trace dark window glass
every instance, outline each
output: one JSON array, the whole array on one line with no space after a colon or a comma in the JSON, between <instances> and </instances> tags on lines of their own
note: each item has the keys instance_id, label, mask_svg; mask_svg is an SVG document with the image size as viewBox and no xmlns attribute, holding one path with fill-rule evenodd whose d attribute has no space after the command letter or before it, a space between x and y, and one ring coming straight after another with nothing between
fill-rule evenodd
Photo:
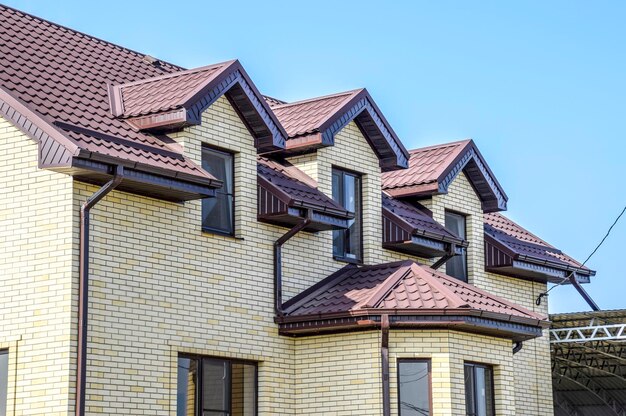
<instances>
[{"instance_id":1,"label":"dark window glass","mask_svg":"<svg viewBox=\"0 0 626 416\"><path fill-rule=\"evenodd\" d=\"M177 416L256 416L257 412L256 407L257 399L256 384L257 373L256 364L223 359L179 356L178 363L177 412Z\"/></svg>"},{"instance_id":2,"label":"dark window glass","mask_svg":"<svg viewBox=\"0 0 626 416\"><path fill-rule=\"evenodd\" d=\"M362 211L361 188L361 177L357 174L344 171L337 169L333 169L332 174L332 187L333 199L347 210L355 214L355 218L349 222L349 228L345 230L333 230L333 255L337 258L356 261L362 260L362 227L361 223Z\"/></svg>"},{"instance_id":3,"label":"dark window glass","mask_svg":"<svg viewBox=\"0 0 626 416\"><path fill-rule=\"evenodd\" d=\"M8 387L8 363L9 355L7 350L0 350L0 416L5 416L6 414L7 399Z\"/></svg>"},{"instance_id":4,"label":"dark window glass","mask_svg":"<svg viewBox=\"0 0 626 416\"><path fill-rule=\"evenodd\" d=\"M400 360L398 366L399 413L400 416L427 416L431 414L430 404L431 400L430 373L430 362L427 360Z\"/></svg>"},{"instance_id":5,"label":"dark window glass","mask_svg":"<svg viewBox=\"0 0 626 416\"><path fill-rule=\"evenodd\" d=\"M465 248L462 249L462 254L455 256L446 262L446 273L451 276L463 281L467 281L467 252ZM445 212L445 227L454 234L464 240L466 239L466 217L460 214L449 212Z\"/></svg>"},{"instance_id":6,"label":"dark window glass","mask_svg":"<svg viewBox=\"0 0 626 416\"><path fill-rule=\"evenodd\" d=\"M215 197L206 198L202 200L202 225L203 229L231 235L234 234L234 196L233 192L234 186L234 167L233 154L213 149L207 147L203 147L202 152L202 167L215 177L223 182L222 188L217 190Z\"/></svg>"},{"instance_id":7,"label":"dark window glass","mask_svg":"<svg viewBox=\"0 0 626 416\"><path fill-rule=\"evenodd\" d=\"M469 363L465 363L465 386L466 412L467 416L495 416L495 410L493 384L493 370L491 366Z\"/></svg>"}]
</instances>

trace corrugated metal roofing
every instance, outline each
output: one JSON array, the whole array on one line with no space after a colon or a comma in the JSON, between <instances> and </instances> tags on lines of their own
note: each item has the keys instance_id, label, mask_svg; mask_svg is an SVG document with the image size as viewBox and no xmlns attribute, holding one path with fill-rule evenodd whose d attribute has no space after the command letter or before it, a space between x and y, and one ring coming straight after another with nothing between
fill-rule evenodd
<instances>
[{"instance_id":1,"label":"corrugated metal roofing","mask_svg":"<svg viewBox=\"0 0 626 416\"><path fill-rule=\"evenodd\" d=\"M81 149L128 161L173 171L210 180L216 179L200 167L155 136L135 131L125 121L114 118L110 111L107 84L121 84L180 71L180 67L161 61L156 65L146 60L144 55L46 21L13 9L0 5L0 86L9 94L19 100L30 109L41 116L51 125L55 122L65 123L62 133L77 143Z\"/></svg>"},{"instance_id":2,"label":"corrugated metal roofing","mask_svg":"<svg viewBox=\"0 0 626 416\"><path fill-rule=\"evenodd\" d=\"M421 185L436 184L445 171L456 159L471 141L471 139L412 150L409 151L410 156L408 169L387 172L382 175L382 186L384 190Z\"/></svg>"},{"instance_id":3,"label":"corrugated metal roofing","mask_svg":"<svg viewBox=\"0 0 626 416\"><path fill-rule=\"evenodd\" d=\"M259 157L257 166L258 174L277 187L286 194L299 205L315 207L322 211L330 210L334 212L344 212L347 216L348 212L343 207L319 190L314 180L294 166L286 162L281 162L263 157Z\"/></svg>"},{"instance_id":4,"label":"corrugated metal roofing","mask_svg":"<svg viewBox=\"0 0 626 416\"><path fill-rule=\"evenodd\" d=\"M235 61L226 62L160 76L115 86L114 91L118 94L123 107L121 114L116 114L125 117L131 117L145 115L180 108L196 94L218 74Z\"/></svg>"},{"instance_id":5,"label":"corrugated metal roofing","mask_svg":"<svg viewBox=\"0 0 626 416\"><path fill-rule=\"evenodd\" d=\"M350 91L291 103L277 104L273 101L269 101L271 107L285 129L290 138L292 138L318 132L323 123L330 117L336 113L346 102L363 90L358 90Z\"/></svg>"},{"instance_id":6,"label":"corrugated metal roofing","mask_svg":"<svg viewBox=\"0 0 626 416\"><path fill-rule=\"evenodd\" d=\"M538 260L545 260L569 267L579 268L592 272L591 270L546 242L503 215L499 213L490 213L484 214L485 228L485 233L492 237L515 253L521 255L529 256Z\"/></svg>"},{"instance_id":7,"label":"corrugated metal roofing","mask_svg":"<svg viewBox=\"0 0 626 416\"><path fill-rule=\"evenodd\" d=\"M490 294L468 284L423 265L410 261L399 262L360 267L349 265L328 277L285 304L285 311L288 316L306 316L310 315L321 316L340 313L348 313L363 310L397 309L424 312L431 310L435 313L441 314L441 310L467 310L471 309L495 313L503 316L514 316L531 320L546 320L545 316L533 312L513 303Z\"/></svg>"}]
</instances>

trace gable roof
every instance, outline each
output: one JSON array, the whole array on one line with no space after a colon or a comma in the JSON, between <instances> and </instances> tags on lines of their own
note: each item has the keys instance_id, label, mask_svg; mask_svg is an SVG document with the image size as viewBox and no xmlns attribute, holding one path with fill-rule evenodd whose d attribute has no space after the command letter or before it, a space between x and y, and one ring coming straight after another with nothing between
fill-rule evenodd
<instances>
[{"instance_id":1,"label":"gable roof","mask_svg":"<svg viewBox=\"0 0 626 416\"><path fill-rule=\"evenodd\" d=\"M465 140L412 150L410 150L409 169L384 173L382 177L382 188L393 197L426 196L446 193L449 186L457 175L463 171L473 186L482 202L483 210L487 212L506 210L507 196L488 166L472 140Z\"/></svg>"},{"instance_id":2,"label":"gable roof","mask_svg":"<svg viewBox=\"0 0 626 416\"><path fill-rule=\"evenodd\" d=\"M403 168L407 167L409 154L365 88L356 90L290 103L279 103L273 98L270 102L271 107L287 132L286 153L292 153L303 152L334 144L334 135L350 122L354 120L363 133L366 139L380 160L380 166L385 171Z\"/></svg>"},{"instance_id":3,"label":"gable roof","mask_svg":"<svg viewBox=\"0 0 626 416\"><path fill-rule=\"evenodd\" d=\"M138 130L150 130L154 131L169 130L195 124L200 124L202 112L224 93L238 110L242 118L257 141L256 145L259 151L270 151L284 148L286 133L269 107L264 98L258 91L239 62L235 60L225 62L136 81L110 87L109 95L113 115L123 118Z\"/></svg>"},{"instance_id":4,"label":"gable roof","mask_svg":"<svg viewBox=\"0 0 626 416\"><path fill-rule=\"evenodd\" d=\"M595 275L595 271L589 269L574 259L530 232L500 213L484 214L485 242L486 247L485 254L486 258L485 262L487 270L535 280L548 281L558 283L572 272L583 282L588 282L590 276Z\"/></svg>"},{"instance_id":5,"label":"gable roof","mask_svg":"<svg viewBox=\"0 0 626 416\"><path fill-rule=\"evenodd\" d=\"M336 228L348 228L348 220L355 216L319 190L315 181L296 167L285 161L280 161L259 157L257 166L259 194L258 201L258 216L260 220L280 225L292 226L306 218L306 210L312 210L312 223L309 227L308 231L317 231Z\"/></svg>"},{"instance_id":6,"label":"gable roof","mask_svg":"<svg viewBox=\"0 0 626 416\"><path fill-rule=\"evenodd\" d=\"M285 318L281 321L286 323L301 322L312 319L338 319L342 317L367 316L386 314L396 317L396 322L400 324L399 316L439 317L464 316L477 316L498 321L538 327L548 325L546 317L504 299L497 297L468 284L423 265L410 261L404 261L370 266L362 266L348 265L290 300L284 304Z\"/></svg>"},{"instance_id":7,"label":"gable roof","mask_svg":"<svg viewBox=\"0 0 626 416\"><path fill-rule=\"evenodd\" d=\"M134 130L126 121L111 115L107 85L130 83L183 71L180 67L161 61L4 6L0 6L0 110L1 114L39 144L39 167L71 174L79 179L93 183L102 183L110 178L114 165L125 166L125 177L118 189L167 199L180 200L210 196L222 183L185 156L166 136Z\"/></svg>"}]
</instances>

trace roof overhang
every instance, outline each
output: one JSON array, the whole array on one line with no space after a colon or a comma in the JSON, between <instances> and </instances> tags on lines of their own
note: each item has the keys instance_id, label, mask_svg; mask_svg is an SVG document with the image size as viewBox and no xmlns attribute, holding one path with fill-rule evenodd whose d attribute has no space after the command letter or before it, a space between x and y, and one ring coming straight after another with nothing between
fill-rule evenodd
<instances>
[{"instance_id":1,"label":"roof overhang","mask_svg":"<svg viewBox=\"0 0 626 416\"><path fill-rule=\"evenodd\" d=\"M468 247L468 242L461 239L457 239L443 235L430 232L428 230L417 228L410 224L398 215L386 207L382 207L383 221L383 247L392 250L425 258L430 258L439 257L450 253L452 244L455 248L454 251L458 254L462 254L462 247Z\"/></svg>"},{"instance_id":2,"label":"roof overhang","mask_svg":"<svg viewBox=\"0 0 626 416\"><path fill-rule=\"evenodd\" d=\"M576 267L557 261L552 261L541 258L524 255L517 253L500 240L485 231L485 270L493 273L500 274L532 281L570 284L566 279L572 272L579 283L590 283L590 277L595 275L594 271L589 269Z\"/></svg>"},{"instance_id":3,"label":"roof overhang","mask_svg":"<svg viewBox=\"0 0 626 416\"><path fill-rule=\"evenodd\" d=\"M226 97L234 108L254 138L256 147L259 152L271 152L285 148L285 142L287 135L268 105L238 60L234 60L223 64L218 73L206 78L206 81L184 98L173 108L168 110L128 117L124 116L123 90L126 84L109 87L111 108L114 115L123 118L133 127L138 130L154 132L170 131L201 124L202 114L209 106L222 96ZM152 82L154 78L131 83ZM167 74L163 77L172 77L180 74ZM182 71L182 73L192 73L197 70Z\"/></svg>"},{"instance_id":4,"label":"roof overhang","mask_svg":"<svg viewBox=\"0 0 626 416\"><path fill-rule=\"evenodd\" d=\"M450 185L460 172L464 173L481 201L483 212L506 211L508 198L495 176L472 140L468 140L466 145L446 167L436 180L430 182L393 188L388 188L384 191L394 197L428 197L433 195L446 194Z\"/></svg>"},{"instance_id":5,"label":"roof overhang","mask_svg":"<svg viewBox=\"0 0 626 416\"><path fill-rule=\"evenodd\" d=\"M307 218L308 212L311 212L310 219L312 223L304 229L311 232L337 229L345 229L349 227L349 221L355 215L344 210L332 209L326 206L303 202L293 198L269 180L268 180L260 174L257 176L258 206L257 217L259 221L286 227L291 227L303 221L303 219Z\"/></svg>"},{"instance_id":6,"label":"roof overhang","mask_svg":"<svg viewBox=\"0 0 626 416\"><path fill-rule=\"evenodd\" d=\"M123 166L125 170L125 178L117 189L119 190L171 201L181 201L214 196L216 188L221 187L221 182L211 178L192 175L138 163L81 149L75 141L63 134L62 128L71 128L72 126L61 123L52 123L45 119L0 87L0 114L8 120L38 144L38 167L74 176L78 180L99 185L106 183L112 177L115 166ZM154 152L158 150L150 148Z\"/></svg>"},{"instance_id":7,"label":"roof overhang","mask_svg":"<svg viewBox=\"0 0 626 416\"><path fill-rule=\"evenodd\" d=\"M510 339L514 341L523 341L542 336L542 330L549 326L549 321L531 320L482 311L454 309L453 310L430 311L426 313L408 310L382 310L370 311L366 310L350 313L316 316L279 317L275 319L279 325L279 334L296 337L311 336L328 333L359 331L375 329L380 326L381 315L385 314L389 316L390 328L400 330L423 330L446 329Z\"/></svg>"},{"instance_id":8,"label":"roof overhang","mask_svg":"<svg viewBox=\"0 0 626 416\"><path fill-rule=\"evenodd\" d=\"M286 148L282 153L291 155L310 152L322 147L333 146L336 134L352 121L356 124L378 158L381 171L389 171L408 167L409 154L404 146L366 89L362 89L354 94L317 126L313 133L289 138L286 143Z\"/></svg>"}]
</instances>

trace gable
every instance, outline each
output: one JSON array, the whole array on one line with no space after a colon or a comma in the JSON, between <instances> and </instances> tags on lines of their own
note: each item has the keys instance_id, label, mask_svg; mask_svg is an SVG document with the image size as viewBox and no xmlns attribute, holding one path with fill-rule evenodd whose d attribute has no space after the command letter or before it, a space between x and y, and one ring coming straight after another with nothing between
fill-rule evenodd
<instances>
[{"instance_id":1,"label":"gable","mask_svg":"<svg viewBox=\"0 0 626 416\"><path fill-rule=\"evenodd\" d=\"M454 179L462 172L466 175L479 198L484 212L492 212L505 210L508 198L472 140L466 140L418 149L410 151L409 168L404 171L385 172L382 179L384 191L395 197L425 197L435 195L446 194Z\"/></svg>"},{"instance_id":2,"label":"gable","mask_svg":"<svg viewBox=\"0 0 626 416\"><path fill-rule=\"evenodd\" d=\"M368 143L379 159L379 166L384 171L406 168L408 161L408 153L399 139L365 88L352 91L290 103L282 103L275 100L270 100L272 109L287 131L288 137L284 154L291 155L310 152L323 147L329 147L334 145L336 135L352 122L356 124Z\"/></svg>"}]
</instances>

